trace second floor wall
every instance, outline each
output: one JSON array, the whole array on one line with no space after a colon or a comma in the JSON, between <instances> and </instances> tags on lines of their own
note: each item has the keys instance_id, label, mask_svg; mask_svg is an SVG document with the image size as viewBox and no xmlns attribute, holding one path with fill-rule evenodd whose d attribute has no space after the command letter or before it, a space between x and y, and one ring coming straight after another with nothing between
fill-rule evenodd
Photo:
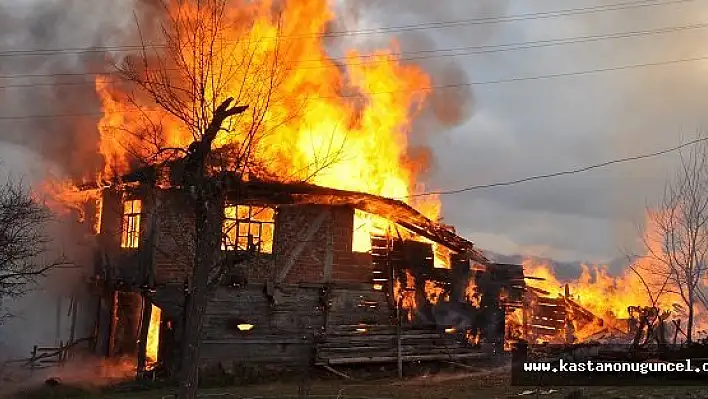
<instances>
[{"instance_id":1,"label":"second floor wall","mask_svg":"<svg viewBox=\"0 0 708 399\"><path fill-rule=\"evenodd\" d=\"M221 255L248 281L272 280L289 283L320 283L328 281L370 283L372 268L370 254L353 252L354 209L344 206L314 205L275 205L257 201L246 204L227 204L220 210L223 214ZM183 282L190 272L194 254L194 219L189 201L184 192L176 191L145 192L137 189L120 191L105 190L102 201L99 240L102 254L101 267L111 269L111 277L125 281L128 285L138 285Z\"/></svg>"}]
</instances>

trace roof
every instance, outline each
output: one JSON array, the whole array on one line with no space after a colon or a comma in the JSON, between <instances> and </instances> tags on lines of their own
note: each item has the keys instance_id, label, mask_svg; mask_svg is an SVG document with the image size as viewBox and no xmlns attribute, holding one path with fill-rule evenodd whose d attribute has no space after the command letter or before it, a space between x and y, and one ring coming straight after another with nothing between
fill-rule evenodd
<instances>
[{"instance_id":1,"label":"roof","mask_svg":"<svg viewBox=\"0 0 708 399\"><path fill-rule=\"evenodd\" d=\"M259 180L251 177L247 180L239 182L239 191L242 197L251 198L267 198L271 204L312 204L342 206L347 206L382 217L396 223L412 232L455 251L468 253L478 261L483 262L489 261L475 248L473 243L454 233L444 226L431 220L404 202L371 194L352 191L334 189L301 182L282 182ZM155 180L157 175L154 167L146 167L138 170L120 179L120 183L148 183ZM83 189L99 188L95 185L85 185Z\"/></svg>"},{"instance_id":2,"label":"roof","mask_svg":"<svg viewBox=\"0 0 708 399\"><path fill-rule=\"evenodd\" d=\"M372 214L380 216L432 241L445 246L458 252L468 252L475 256L481 261L486 261L483 255L475 249L473 243L454 233L444 226L429 219L409 205L402 201L365 193L335 189L304 183L290 183L255 181L249 181L244 184L248 196L257 192L269 192L275 194L275 202L282 204L313 204L343 206L348 206Z\"/></svg>"}]
</instances>

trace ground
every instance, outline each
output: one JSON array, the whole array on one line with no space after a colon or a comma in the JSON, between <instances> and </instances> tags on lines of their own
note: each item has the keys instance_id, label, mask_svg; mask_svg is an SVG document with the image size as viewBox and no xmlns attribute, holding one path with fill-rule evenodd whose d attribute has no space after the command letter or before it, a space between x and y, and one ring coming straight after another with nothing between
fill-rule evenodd
<instances>
[{"instance_id":1,"label":"ground","mask_svg":"<svg viewBox=\"0 0 708 399\"><path fill-rule=\"evenodd\" d=\"M273 398L352 399L450 399L539 398L555 399L568 397L613 399L632 398L708 398L708 387L582 387L556 387L554 392L529 393L533 388L510 387L508 378L500 374L495 376L466 373L442 373L434 376L418 377L402 380L392 379L364 382L347 382L332 380L320 380L313 382L308 395L300 394L300 383L274 383L235 387L225 387L200 390L200 397L216 398L265 399ZM39 390L29 391L14 397L23 398L147 399L169 399L173 391L169 389L153 389L136 392L117 392L116 388L106 389L100 392L43 387Z\"/></svg>"}]
</instances>

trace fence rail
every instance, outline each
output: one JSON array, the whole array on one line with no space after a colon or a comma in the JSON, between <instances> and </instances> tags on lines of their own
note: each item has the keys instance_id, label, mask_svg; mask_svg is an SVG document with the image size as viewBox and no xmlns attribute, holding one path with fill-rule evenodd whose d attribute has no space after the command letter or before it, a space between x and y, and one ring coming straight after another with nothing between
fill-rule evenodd
<instances>
[{"instance_id":1,"label":"fence rail","mask_svg":"<svg viewBox=\"0 0 708 399\"><path fill-rule=\"evenodd\" d=\"M34 346L30 357L25 359L19 359L12 362L22 363L31 369L40 369L49 367L62 366L67 360L71 358L73 350L80 344L85 342L89 342L93 339L90 337L77 340L70 343L64 343L62 340L57 347L40 346L36 345Z\"/></svg>"}]
</instances>

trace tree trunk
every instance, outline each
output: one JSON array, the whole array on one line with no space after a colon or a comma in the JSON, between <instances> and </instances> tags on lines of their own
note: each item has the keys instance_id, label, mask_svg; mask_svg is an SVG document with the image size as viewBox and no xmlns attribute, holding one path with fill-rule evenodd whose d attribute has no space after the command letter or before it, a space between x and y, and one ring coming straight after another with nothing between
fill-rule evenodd
<instances>
[{"instance_id":1,"label":"tree trunk","mask_svg":"<svg viewBox=\"0 0 708 399\"><path fill-rule=\"evenodd\" d=\"M689 294L688 314L686 335L688 344L692 344L692 333L694 318L694 305L693 294L691 291Z\"/></svg>"},{"instance_id":2,"label":"tree trunk","mask_svg":"<svg viewBox=\"0 0 708 399\"><path fill-rule=\"evenodd\" d=\"M185 307L186 317L182 341L181 372L178 395L178 399L196 399L199 378L198 373L198 367L203 320L209 297L208 284L210 273L218 259L220 244L221 214L218 210L221 206L220 195L214 195L207 199L197 199L195 208L196 220L195 242L196 244L191 286L189 300Z\"/></svg>"},{"instance_id":3,"label":"tree trunk","mask_svg":"<svg viewBox=\"0 0 708 399\"><path fill-rule=\"evenodd\" d=\"M219 259L221 240L221 228L225 195L224 188L217 179L207 173L207 159L211 151L211 146L226 118L244 112L248 106L230 106L234 98L227 98L215 109L213 118L202 135L202 141L196 141L190 146L189 153L185 160L184 178L192 196L195 219L195 250L189 299L185 305L185 322L182 339L181 365L178 399L195 399L198 387L198 367L203 319L209 297L209 279Z\"/></svg>"}]
</instances>

